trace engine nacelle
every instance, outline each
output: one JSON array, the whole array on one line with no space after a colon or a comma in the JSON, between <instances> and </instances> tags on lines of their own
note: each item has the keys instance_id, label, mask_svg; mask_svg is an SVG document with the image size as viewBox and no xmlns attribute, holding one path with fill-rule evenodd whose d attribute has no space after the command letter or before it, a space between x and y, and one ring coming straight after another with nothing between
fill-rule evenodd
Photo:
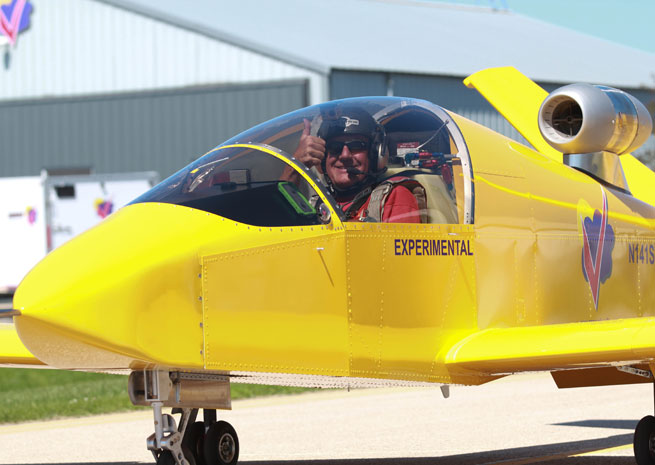
<instances>
[{"instance_id":1,"label":"engine nacelle","mask_svg":"<svg viewBox=\"0 0 655 465\"><path fill-rule=\"evenodd\" d=\"M547 142L556 149L566 154L594 153L604 151L616 154L621 154L635 150L647 140L651 133L653 125L651 116L643 104L628 93L610 87L585 84L572 84L560 88L549 94L542 104L539 111L538 122L541 133Z\"/></svg>"}]
</instances>

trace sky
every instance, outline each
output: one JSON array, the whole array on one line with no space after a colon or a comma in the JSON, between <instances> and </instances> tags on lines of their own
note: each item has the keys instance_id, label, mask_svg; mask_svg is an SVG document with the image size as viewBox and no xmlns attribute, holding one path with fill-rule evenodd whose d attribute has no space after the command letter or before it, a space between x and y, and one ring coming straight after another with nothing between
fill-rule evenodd
<instances>
[{"instance_id":1,"label":"sky","mask_svg":"<svg viewBox=\"0 0 655 465\"><path fill-rule=\"evenodd\" d=\"M642 50L655 53L655 0L431 0L465 5L488 6L499 9L505 9L544 21ZM608 66L612 61L608 60Z\"/></svg>"}]
</instances>

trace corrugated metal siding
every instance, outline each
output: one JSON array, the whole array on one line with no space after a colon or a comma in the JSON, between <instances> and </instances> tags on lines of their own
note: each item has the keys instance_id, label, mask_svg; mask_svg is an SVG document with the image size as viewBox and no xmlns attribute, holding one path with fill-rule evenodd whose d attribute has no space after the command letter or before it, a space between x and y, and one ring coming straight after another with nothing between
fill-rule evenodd
<instances>
[{"instance_id":1,"label":"corrugated metal siding","mask_svg":"<svg viewBox=\"0 0 655 465\"><path fill-rule=\"evenodd\" d=\"M464 86L461 78L394 74L393 77L393 90L395 95L422 98L438 104L452 111L459 113L459 111L488 111L493 108L474 90L469 89Z\"/></svg>"},{"instance_id":2,"label":"corrugated metal siding","mask_svg":"<svg viewBox=\"0 0 655 465\"><path fill-rule=\"evenodd\" d=\"M310 79L310 89L318 94L314 98L326 98L321 94L325 78L319 74L215 39L199 33L184 29L93 0L30 0L34 5L30 28L19 35L15 48L10 47L0 48L0 52L7 51L9 55L9 66L0 66L0 100L52 96L68 96L172 88L187 86L297 79Z\"/></svg>"},{"instance_id":3,"label":"corrugated metal siding","mask_svg":"<svg viewBox=\"0 0 655 465\"><path fill-rule=\"evenodd\" d=\"M655 170L655 136L651 135L651 137L646 141L642 147L634 151L634 155L644 162L646 165ZM624 89L647 106L651 112L655 111L655 88L644 88L640 89ZM653 84L655 86L655 74Z\"/></svg>"},{"instance_id":4,"label":"corrugated metal siding","mask_svg":"<svg viewBox=\"0 0 655 465\"><path fill-rule=\"evenodd\" d=\"M364 96L376 96L387 95L387 76L385 73L365 72L347 71L335 70L331 73L330 80L330 99L337 99Z\"/></svg>"},{"instance_id":5,"label":"corrugated metal siding","mask_svg":"<svg viewBox=\"0 0 655 465\"><path fill-rule=\"evenodd\" d=\"M425 99L436 103L458 114L522 143L527 144L526 140L477 92L466 87L460 78L441 77L435 76L401 75L393 75L392 78L394 94Z\"/></svg>"},{"instance_id":6,"label":"corrugated metal siding","mask_svg":"<svg viewBox=\"0 0 655 465\"><path fill-rule=\"evenodd\" d=\"M330 90L332 99L370 95L375 95L370 91L375 91L379 95L386 95L389 83L395 96L400 96L424 99L432 102L523 143L527 143L523 137L483 98L474 90L469 89L462 83L462 79L449 77L378 73L372 73L345 71L341 70L332 74Z\"/></svg>"},{"instance_id":7,"label":"corrugated metal siding","mask_svg":"<svg viewBox=\"0 0 655 465\"><path fill-rule=\"evenodd\" d=\"M651 135L649 139L645 142L643 146L632 153L650 168L655 171L655 136Z\"/></svg>"},{"instance_id":8,"label":"corrugated metal siding","mask_svg":"<svg viewBox=\"0 0 655 465\"><path fill-rule=\"evenodd\" d=\"M307 81L291 81L282 83L185 89L162 92L29 101L17 101L0 104L0 138L2 145L0 156L0 176L37 175L43 167L90 166L99 173L156 170L163 178L228 138L254 125L279 115L307 105Z\"/></svg>"},{"instance_id":9,"label":"corrugated metal siding","mask_svg":"<svg viewBox=\"0 0 655 465\"><path fill-rule=\"evenodd\" d=\"M524 144L529 145L525 139L475 90L467 88L463 83L461 78L438 76L430 76L374 72L359 72L340 70L332 74L330 88L331 92L330 98L334 99L359 96L371 95L370 89L378 90L378 95L386 95L388 78L390 79L393 95L425 99L440 105L445 108ZM644 89L624 89L645 104L655 104L655 91ZM636 155L655 157L655 137L651 137L647 143L635 152ZM565 84L541 84L548 93Z\"/></svg>"}]
</instances>

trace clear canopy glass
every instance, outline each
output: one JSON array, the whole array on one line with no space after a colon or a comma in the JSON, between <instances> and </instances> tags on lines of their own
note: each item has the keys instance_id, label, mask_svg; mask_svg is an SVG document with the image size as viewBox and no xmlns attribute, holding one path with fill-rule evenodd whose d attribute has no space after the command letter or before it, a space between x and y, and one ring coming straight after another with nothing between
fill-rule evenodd
<instances>
[{"instance_id":1,"label":"clear canopy glass","mask_svg":"<svg viewBox=\"0 0 655 465\"><path fill-rule=\"evenodd\" d=\"M441 108L425 101L392 97L374 97L339 100L309 107L281 116L252 128L232 138L162 182L133 202L160 202L177 204L199 209L237 221L258 226L283 226L321 224L330 221L329 209L345 219L339 204L332 195L334 191L319 167L308 168L294 157L304 130L316 137L324 121L338 119L345 108L366 112L381 127L380 156L383 169L376 171L376 183L392 178L410 178L420 182L425 192L421 206L423 223L464 223L472 221L471 169L465 142L451 117ZM316 189L300 175L301 171L315 183ZM327 210L325 201L332 207Z\"/></svg>"}]
</instances>

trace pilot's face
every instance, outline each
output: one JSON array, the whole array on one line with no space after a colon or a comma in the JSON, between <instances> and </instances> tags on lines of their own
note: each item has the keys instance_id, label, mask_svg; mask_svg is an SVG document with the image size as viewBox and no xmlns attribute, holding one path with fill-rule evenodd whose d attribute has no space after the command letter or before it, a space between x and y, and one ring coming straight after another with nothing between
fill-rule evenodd
<instances>
[{"instance_id":1,"label":"pilot's face","mask_svg":"<svg viewBox=\"0 0 655 465\"><path fill-rule=\"evenodd\" d=\"M344 134L330 139L326 144L327 155L326 156L326 172L335 187L339 189L346 189L363 180L368 172L369 166L368 149L369 151L369 141L367 137L360 135L348 135ZM362 174L348 173L348 168L356 170Z\"/></svg>"}]
</instances>

